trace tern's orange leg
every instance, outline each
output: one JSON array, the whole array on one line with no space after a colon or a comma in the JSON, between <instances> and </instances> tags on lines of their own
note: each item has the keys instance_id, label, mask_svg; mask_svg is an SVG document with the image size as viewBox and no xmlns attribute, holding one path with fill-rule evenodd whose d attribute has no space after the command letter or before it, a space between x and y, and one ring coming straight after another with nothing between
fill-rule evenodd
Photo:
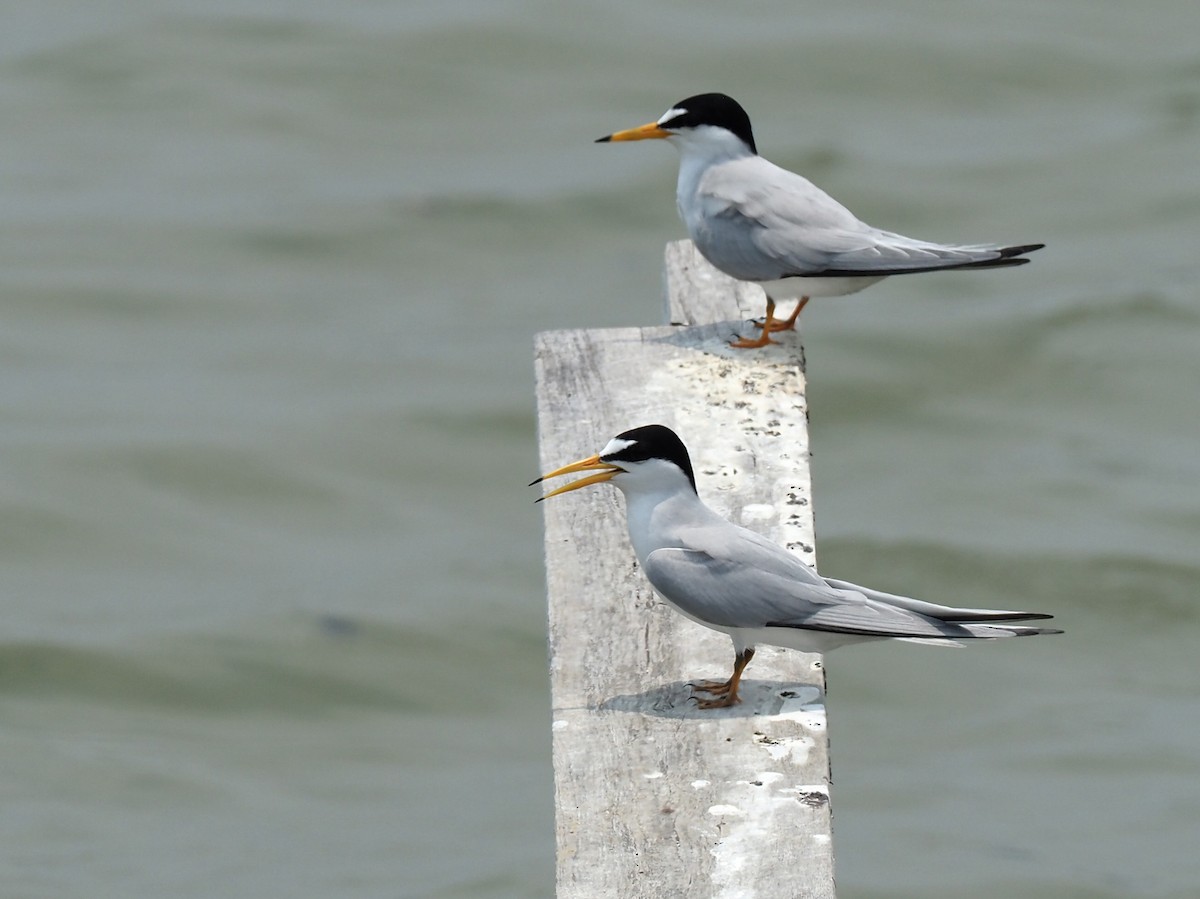
<instances>
[{"instance_id":1,"label":"tern's orange leg","mask_svg":"<svg viewBox=\"0 0 1200 899\"><path fill-rule=\"evenodd\" d=\"M794 330L797 319L810 298L806 296L801 298L789 318L783 321L775 321L770 323L769 331L773 332L778 332L788 330ZM767 331L767 322L760 324L756 323L756 327L760 327Z\"/></svg>"},{"instance_id":2,"label":"tern's orange leg","mask_svg":"<svg viewBox=\"0 0 1200 899\"><path fill-rule=\"evenodd\" d=\"M774 313L775 303L769 296L767 302L766 318L760 327L762 328L762 334L756 339L752 340L745 338L730 342L730 346L736 348L759 348L776 342L769 337L770 333L776 329L777 324L774 320Z\"/></svg>"},{"instance_id":3,"label":"tern's orange leg","mask_svg":"<svg viewBox=\"0 0 1200 899\"><path fill-rule=\"evenodd\" d=\"M697 699L697 707L701 709L708 709L729 707L739 703L738 688L743 671L753 657L755 652L753 648L748 648L736 654L733 672L728 682L705 682L693 685L694 689L698 689L712 694L721 695L719 699Z\"/></svg>"}]
</instances>

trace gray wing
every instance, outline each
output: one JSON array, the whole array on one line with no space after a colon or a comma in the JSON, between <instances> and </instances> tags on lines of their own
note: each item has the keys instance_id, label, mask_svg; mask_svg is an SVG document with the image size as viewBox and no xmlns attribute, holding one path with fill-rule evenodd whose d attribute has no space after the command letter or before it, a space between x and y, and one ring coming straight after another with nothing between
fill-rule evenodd
<instances>
[{"instance_id":1,"label":"gray wing","mask_svg":"<svg viewBox=\"0 0 1200 899\"><path fill-rule=\"evenodd\" d=\"M688 547L663 548L649 553L644 564L645 573L655 589L685 614L716 627L758 628L789 627L881 637L947 638L981 636L958 624L935 619L902 607L869 598L865 593L831 584L779 546L745 529L732 526L725 528L704 528L688 534Z\"/></svg>"},{"instance_id":2,"label":"gray wing","mask_svg":"<svg viewBox=\"0 0 1200 899\"><path fill-rule=\"evenodd\" d=\"M772 164L761 157L749 157L714 166L699 182L700 203L707 212L705 230L692 235L706 257L718 267L736 277L751 280L773 280L786 277L847 276L882 276L950 268L1010 266L1028 262L1019 256L1042 246L948 245L924 241L870 227L806 178Z\"/></svg>"},{"instance_id":3,"label":"gray wing","mask_svg":"<svg viewBox=\"0 0 1200 899\"><path fill-rule=\"evenodd\" d=\"M849 582L830 578L824 578L825 583L836 589L858 592L872 600L905 609L929 617L945 621L962 622L1016 621L1053 618L1050 614L1015 611L962 608L941 605L862 587Z\"/></svg>"},{"instance_id":4,"label":"gray wing","mask_svg":"<svg viewBox=\"0 0 1200 899\"><path fill-rule=\"evenodd\" d=\"M663 548L650 553L643 564L646 576L657 591L686 614L698 620L719 627L758 628L784 618L799 620L816 613L823 606L840 601L840 591L823 584L804 582L779 571L771 571L726 558L715 557L703 551L678 548Z\"/></svg>"}]
</instances>

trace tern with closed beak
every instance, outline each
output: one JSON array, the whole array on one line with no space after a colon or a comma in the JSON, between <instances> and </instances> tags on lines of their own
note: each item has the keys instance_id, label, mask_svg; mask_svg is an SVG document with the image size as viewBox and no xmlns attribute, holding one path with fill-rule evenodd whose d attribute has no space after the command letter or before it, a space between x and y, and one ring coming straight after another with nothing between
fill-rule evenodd
<instances>
[{"instance_id":1,"label":"tern with closed beak","mask_svg":"<svg viewBox=\"0 0 1200 899\"><path fill-rule=\"evenodd\" d=\"M761 284L767 296L766 316L759 339L734 341L737 348L760 347L772 342L771 332L791 329L810 297L850 295L890 276L942 270L996 268L1020 265L1030 261L1023 256L1045 245L950 245L920 240L871 227L803 176L781 168L758 155L748 115L739 103L720 92L696 95L675 104L655 122L602 137L596 142L618 142L665 138L681 153L676 196L678 211L697 249L713 266L734 278ZM779 321L774 318L776 300L797 299L798 303L789 318Z\"/></svg>"},{"instance_id":2,"label":"tern with closed beak","mask_svg":"<svg viewBox=\"0 0 1200 899\"><path fill-rule=\"evenodd\" d=\"M710 698L695 697L701 709L727 707L739 702L738 687L743 672L760 643L816 653L859 642L890 639L947 644L1004 637L1062 633L1058 630L1018 625L1009 622L1052 618L1043 613L955 608L891 594L824 577L782 547L756 533L725 520L701 502L687 448L671 429L653 424L618 434L597 454L545 474L531 485L569 473L594 472L545 494L544 499L608 480L624 493L629 534L636 557L654 590L681 614L702 625L731 636L736 658L728 681L694 683L692 687Z\"/></svg>"}]
</instances>

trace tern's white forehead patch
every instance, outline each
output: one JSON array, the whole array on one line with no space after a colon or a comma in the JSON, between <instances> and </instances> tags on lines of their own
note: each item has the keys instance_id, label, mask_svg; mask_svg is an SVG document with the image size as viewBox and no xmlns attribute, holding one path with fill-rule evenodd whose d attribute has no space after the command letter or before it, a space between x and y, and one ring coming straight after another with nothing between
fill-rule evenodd
<instances>
[{"instance_id":1,"label":"tern's white forehead patch","mask_svg":"<svg viewBox=\"0 0 1200 899\"><path fill-rule=\"evenodd\" d=\"M636 441L620 438L612 438L609 442L599 454L602 459L616 454L633 445Z\"/></svg>"},{"instance_id":2,"label":"tern's white forehead patch","mask_svg":"<svg viewBox=\"0 0 1200 899\"><path fill-rule=\"evenodd\" d=\"M677 107L673 107L663 114L657 122L659 125L685 113L687 110Z\"/></svg>"}]
</instances>

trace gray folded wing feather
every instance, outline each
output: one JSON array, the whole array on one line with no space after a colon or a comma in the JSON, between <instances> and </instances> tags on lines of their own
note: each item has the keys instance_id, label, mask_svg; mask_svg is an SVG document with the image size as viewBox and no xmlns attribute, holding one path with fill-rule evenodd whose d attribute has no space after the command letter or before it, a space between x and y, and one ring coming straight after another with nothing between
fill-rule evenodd
<instances>
[{"instance_id":1,"label":"gray folded wing feather","mask_svg":"<svg viewBox=\"0 0 1200 899\"><path fill-rule=\"evenodd\" d=\"M688 546L658 549L646 556L644 570L654 588L684 613L714 626L739 628L792 627L882 637L954 638L974 635L965 627L928 617L896 605L872 599L859 590L848 590L829 584L812 569L780 547L742 528L708 529L689 535Z\"/></svg>"},{"instance_id":2,"label":"gray folded wing feather","mask_svg":"<svg viewBox=\"0 0 1200 899\"><path fill-rule=\"evenodd\" d=\"M772 164L758 156L716 165L700 182L701 201L710 214L706 233L692 235L710 262L735 277L750 280L772 280L787 277L889 275L974 265L1002 259L1001 248L991 245L942 245L876 229L858 220L850 211L802 176ZM1019 264L1022 260L1004 260L1000 264Z\"/></svg>"},{"instance_id":3,"label":"gray folded wing feather","mask_svg":"<svg viewBox=\"0 0 1200 899\"><path fill-rule=\"evenodd\" d=\"M766 627L769 622L785 618L797 619L814 614L822 607L840 601L840 592L823 584L804 583L780 571L770 571L725 558L714 557L702 551L677 548L663 548L650 553L643 564L646 576L657 591L686 614L706 623L719 627L752 628Z\"/></svg>"},{"instance_id":4,"label":"gray folded wing feather","mask_svg":"<svg viewBox=\"0 0 1200 899\"><path fill-rule=\"evenodd\" d=\"M1050 614L1016 611L961 608L941 605L859 586L846 581L824 577L825 582L836 589L858 592L870 599L912 611L922 615L947 621L962 622L1015 621L1053 618Z\"/></svg>"}]
</instances>

